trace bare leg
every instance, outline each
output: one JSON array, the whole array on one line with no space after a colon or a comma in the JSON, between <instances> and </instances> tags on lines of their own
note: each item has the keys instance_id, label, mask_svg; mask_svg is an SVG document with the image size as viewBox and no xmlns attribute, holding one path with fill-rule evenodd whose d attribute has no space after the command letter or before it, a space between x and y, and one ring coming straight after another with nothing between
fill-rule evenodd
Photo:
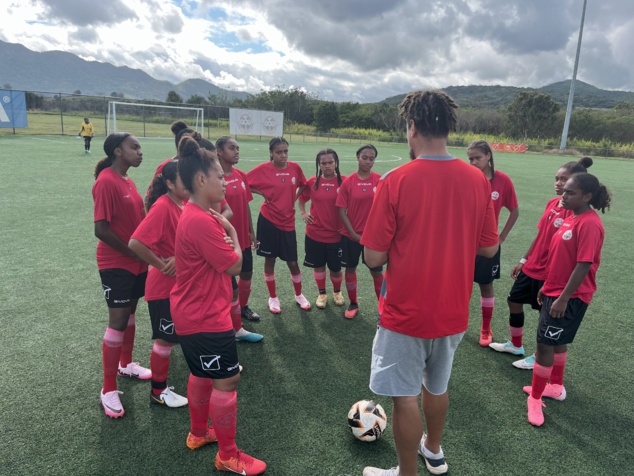
<instances>
[{"instance_id":1,"label":"bare leg","mask_svg":"<svg viewBox=\"0 0 634 476\"><path fill-rule=\"evenodd\" d=\"M419 405L418 396L408 397L393 397L393 402L394 406L392 415L394 438L398 454L399 472L400 476L416 476L418 464L418 445L422 437L423 431L423 422Z\"/></svg>"},{"instance_id":2,"label":"bare leg","mask_svg":"<svg viewBox=\"0 0 634 476\"><path fill-rule=\"evenodd\" d=\"M422 405L427 431L427 436L425 446L428 450L434 453L440 452L440 443L443 431L445 420L449 405L448 393L446 392L440 395L434 395L428 392L423 385L422 392Z\"/></svg>"}]
</instances>

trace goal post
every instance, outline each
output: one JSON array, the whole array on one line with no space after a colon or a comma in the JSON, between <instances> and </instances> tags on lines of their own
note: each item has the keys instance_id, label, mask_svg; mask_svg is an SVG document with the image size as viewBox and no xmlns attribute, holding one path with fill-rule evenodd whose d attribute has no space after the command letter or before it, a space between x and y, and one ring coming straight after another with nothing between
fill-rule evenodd
<instances>
[{"instance_id":1,"label":"goal post","mask_svg":"<svg viewBox=\"0 0 634 476\"><path fill-rule=\"evenodd\" d=\"M119 101L109 101L107 115L107 135L120 131L128 132L139 137L167 137L171 135L170 125L175 121L182 120L192 129L197 131L204 136L204 108L198 107L135 103Z\"/></svg>"}]
</instances>

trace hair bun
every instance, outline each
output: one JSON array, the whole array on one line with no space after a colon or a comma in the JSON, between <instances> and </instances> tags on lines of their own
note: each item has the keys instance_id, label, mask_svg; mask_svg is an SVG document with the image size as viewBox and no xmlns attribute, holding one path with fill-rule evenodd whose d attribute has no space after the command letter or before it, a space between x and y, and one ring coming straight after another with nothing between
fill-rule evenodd
<instances>
[{"instance_id":1,"label":"hair bun","mask_svg":"<svg viewBox=\"0 0 634 476\"><path fill-rule=\"evenodd\" d=\"M186 123L182 121L177 121L173 123L172 122L171 128L172 134L176 135L182 130L187 129L188 127Z\"/></svg>"},{"instance_id":2,"label":"hair bun","mask_svg":"<svg viewBox=\"0 0 634 476\"><path fill-rule=\"evenodd\" d=\"M577 162L581 165L587 169L591 167L593 165L593 161L592 158L585 156L587 157L583 157Z\"/></svg>"}]
</instances>

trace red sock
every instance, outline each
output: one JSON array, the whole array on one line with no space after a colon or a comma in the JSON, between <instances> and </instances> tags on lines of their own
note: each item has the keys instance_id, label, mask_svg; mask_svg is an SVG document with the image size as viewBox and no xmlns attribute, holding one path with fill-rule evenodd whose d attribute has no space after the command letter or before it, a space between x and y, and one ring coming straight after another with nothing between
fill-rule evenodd
<instances>
[{"instance_id":1,"label":"red sock","mask_svg":"<svg viewBox=\"0 0 634 476\"><path fill-rule=\"evenodd\" d=\"M209 407L209 412L218 441L220 458L225 460L235 456L237 452L237 447L235 441L237 417L237 391L225 392L227 391L214 390L211 396Z\"/></svg>"},{"instance_id":2,"label":"red sock","mask_svg":"<svg viewBox=\"0 0 634 476\"><path fill-rule=\"evenodd\" d=\"M231 307L230 313L232 321L233 328L236 332L242 328L241 308L238 300L237 299L232 302Z\"/></svg>"},{"instance_id":3,"label":"red sock","mask_svg":"<svg viewBox=\"0 0 634 476\"><path fill-rule=\"evenodd\" d=\"M531 395L534 399L540 399L548 381L551 375L553 367L552 366L546 367L539 364L535 362L533 370L532 386Z\"/></svg>"},{"instance_id":4,"label":"red sock","mask_svg":"<svg viewBox=\"0 0 634 476\"><path fill-rule=\"evenodd\" d=\"M213 389L213 381L210 379L197 377L190 373L187 390L188 405L190 416L190 431L194 436L203 437L207 435L208 424L210 409L210 399Z\"/></svg>"},{"instance_id":5,"label":"red sock","mask_svg":"<svg viewBox=\"0 0 634 476\"><path fill-rule=\"evenodd\" d=\"M314 270L313 272L315 281L320 294L322 294L326 292L326 272L324 271L318 271Z\"/></svg>"},{"instance_id":6,"label":"red sock","mask_svg":"<svg viewBox=\"0 0 634 476\"><path fill-rule=\"evenodd\" d=\"M151 381L152 391L155 395L159 395L167 386L167 378L170 362L170 355L172 350L171 346L162 345L155 341L152 350L150 360L150 368L152 372L152 379Z\"/></svg>"},{"instance_id":7,"label":"red sock","mask_svg":"<svg viewBox=\"0 0 634 476\"><path fill-rule=\"evenodd\" d=\"M374 289L378 300L378 298L379 298L383 281L383 275L379 275L381 276L375 277L373 276Z\"/></svg>"},{"instance_id":8,"label":"red sock","mask_svg":"<svg viewBox=\"0 0 634 476\"><path fill-rule=\"evenodd\" d=\"M239 301L241 308L247 306L251 291L251 280L245 280L239 279L238 283Z\"/></svg>"},{"instance_id":9,"label":"red sock","mask_svg":"<svg viewBox=\"0 0 634 476\"><path fill-rule=\"evenodd\" d=\"M510 330L511 342L515 347L520 347L522 346L523 336L523 327L514 327L510 326L509 329Z\"/></svg>"},{"instance_id":10,"label":"red sock","mask_svg":"<svg viewBox=\"0 0 634 476\"><path fill-rule=\"evenodd\" d=\"M493 297L487 298L481 297L482 323L482 331L490 331L491 327L491 322L493 314L495 298Z\"/></svg>"},{"instance_id":11,"label":"red sock","mask_svg":"<svg viewBox=\"0 0 634 476\"><path fill-rule=\"evenodd\" d=\"M550 384L563 385L564 373L567 360L567 351L562 353L554 353L554 361L552 373L550 379Z\"/></svg>"},{"instance_id":12,"label":"red sock","mask_svg":"<svg viewBox=\"0 0 634 476\"><path fill-rule=\"evenodd\" d=\"M357 277L356 272L350 272L346 270L345 275L346 287L349 299L351 303L357 303Z\"/></svg>"},{"instance_id":13,"label":"red sock","mask_svg":"<svg viewBox=\"0 0 634 476\"><path fill-rule=\"evenodd\" d=\"M268 288L269 295L272 299L273 298L277 297L276 292L276 284L275 275L274 273L270 274L264 273L265 280L267 288Z\"/></svg>"},{"instance_id":14,"label":"red sock","mask_svg":"<svg viewBox=\"0 0 634 476\"><path fill-rule=\"evenodd\" d=\"M125 330L123 342L121 351L120 360L120 364L122 368L125 368L128 364L132 362L132 354L134 345L136 324L135 323L135 313L130 314L127 326Z\"/></svg>"},{"instance_id":15,"label":"red sock","mask_svg":"<svg viewBox=\"0 0 634 476\"><path fill-rule=\"evenodd\" d=\"M340 292L341 290L342 283L343 279L343 274L340 274L336 277L332 271L330 274L330 279L332 283L334 292Z\"/></svg>"},{"instance_id":16,"label":"red sock","mask_svg":"<svg viewBox=\"0 0 634 476\"><path fill-rule=\"evenodd\" d=\"M103 370L104 378L103 394L116 390L117 390L116 376L117 376L118 367L124 336L124 331L118 331L109 327L107 327L103 340L102 347Z\"/></svg>"},{"instance_id":17,"label":"red sock","mask_svg":"<svg viewBox=\"0 0 634 476\"><path fill-rule=\"evenodd\" d=\"M292 279L295 295L295 296L299 296L302 292L302 276L301 272L295 275L291 274L291 281Z\"/></svg>"}]
</instances>

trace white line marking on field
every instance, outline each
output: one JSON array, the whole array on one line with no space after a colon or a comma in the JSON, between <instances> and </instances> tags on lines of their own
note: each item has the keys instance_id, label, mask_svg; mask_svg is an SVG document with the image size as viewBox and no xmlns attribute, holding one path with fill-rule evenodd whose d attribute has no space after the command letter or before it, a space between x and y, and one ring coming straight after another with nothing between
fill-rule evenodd
<instances>
[{"instance_id":1,"label":"white line marking on field","mask_svg":"<svg viewBox=\"0 0 634 476\"><path fill-rule=\"evenodd\" d=\"M38 138L36 137L31 138L34 140L38 140L43 141L56 143L63 144L67 144L68 142L59 141L47 139Z\"/></svg>"}]
</instances>

